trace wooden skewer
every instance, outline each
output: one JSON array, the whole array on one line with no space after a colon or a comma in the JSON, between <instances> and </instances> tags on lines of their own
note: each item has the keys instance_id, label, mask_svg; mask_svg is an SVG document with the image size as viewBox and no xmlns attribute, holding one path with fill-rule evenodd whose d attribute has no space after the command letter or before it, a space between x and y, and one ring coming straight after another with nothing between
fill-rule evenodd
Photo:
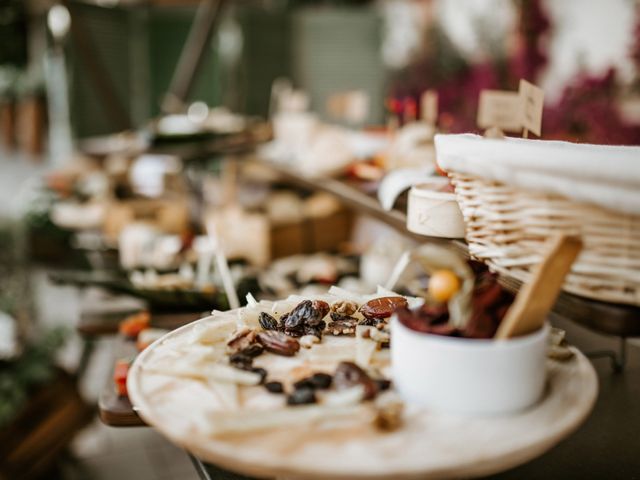
<instances>
[{"instance_id":1,"label":"wooden skewer","mask_svg":"<svg viewBox=\"0 0 640 480\"><path fill-rule=\"evenodd\" d=\"M561 234L550 242L550 247L542 262L537 266L530 281L522 287L502 322L496 334L495 339L505 339L527 334L541 328L561 289L565 278L582 248L582 243L579 238Z\"/></svg>"}]
</instances>

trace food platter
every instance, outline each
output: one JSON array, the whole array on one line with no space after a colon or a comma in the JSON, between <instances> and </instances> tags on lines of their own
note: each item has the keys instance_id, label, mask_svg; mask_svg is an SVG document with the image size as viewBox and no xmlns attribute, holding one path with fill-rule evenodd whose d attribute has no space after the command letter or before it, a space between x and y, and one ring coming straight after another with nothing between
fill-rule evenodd
<instances>
[{"instance_id":1,"label":"food platter","mask_svg":"<svg viewBox=\"0 0 640 480\"><path fill-rule=\"evenodd\" d=\"M535 406L517 414L494 416L461 416L439 413L409 405L405 407L401 428L388 432L379 431L369 422L364 403L343 412L343 416L298 424L286 421L279 427L245 432L220 430L220 425L238 423L258 415L272 423L285 410L300 412L308 406L285 407L282 396L270 394L262 386L242 387L238 404L229 404L219 392L220 382L167 374L177 365L197 358L199 368L208 368L201 360L210 358L217 347L225 347L226 340L219 340L203 346L195 341L202 332L226 324L232 326L246 318L247 308L214 314L173 331L150 346L137 358L130 371L127 385L130 398L139 415L173 442L206 461L243 474L264 477L309 478L453 478L486 475L506 470L539 456L572 432L583 422L593 406L597 393L597 378L589 361L575 349L572 360L562 362L547 360L548 380L544 395ZM324 335L321 343L290 357L266 353L257 358L259 367L267 368L270 375L293 370L333 371L338 359L314 355L314 349L319 347L344 352L351 346L355 350L354 337ZM379 370L388 372L388 357L383 350L376 353ZM278 304L269 304L272 312Z\"/></svg>"}]
</instances>

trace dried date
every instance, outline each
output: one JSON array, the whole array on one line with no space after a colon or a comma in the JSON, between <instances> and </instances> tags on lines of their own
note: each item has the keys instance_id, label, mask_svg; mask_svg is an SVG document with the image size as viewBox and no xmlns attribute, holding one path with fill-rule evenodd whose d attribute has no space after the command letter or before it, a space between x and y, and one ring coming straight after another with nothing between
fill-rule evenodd
<instances>
[{"instance_id":1,"label":"dried date","mask_svg":"<svg viewBox=\"0 0 640 480\"><path fill-rule=\"evenodd\" d=\"M311 382L311 377L306 377L293 383L293 387L295 390L307 388L308 389L314 389L316 388L312 381Z\"/></svg>"},{"instance_id":2,"label":"dried date","mask_svg":"<svg viewBox=\"0 0 640 480\"><path fill-rule=\"evenodd\" d=\"M241 353L252 358L254 358L262 354L264 350L263 346L261 344L257 343L253 343L248 347L244 349L239 353Z\"/></svg>"},{"instance_id":3,"label":"dried date","mask_svg":"<svg viewBox=\"0 0 640 480\"><path fill-rule=\"evenodd\" d=\"M320 323L314 326L308 326L308 325L304 327L304 335L312 335L318 337L318 339L321 339L324 331L326 327L326 322L322 321Z\"/></svg>"},{"instance_id":4,"label":"dried date","mask_svg":"<svg viewBox=\"0 0 640 480\"><path fill-rule=\"evenodd\" d=\"M284 332L285 328L285 325L289 315L289 313L286 313L281 316L278 326L278 331Z\"/></svg>"},{"instance_id":5,"label":"dried date","mask_svg":"<svg viewBox=\"0 0 640 480\"><path fill-rule=\"evenodd\" d=\"M250 345L254 343L256 338L256 332L252 329L245 327L236 332L232 337L227 343L228 348L231 353L238 352L247 349Z\"/></svg>"},{"instance_id":6,"label":"dried date","mask_svg":"<svg viewBox=\"0 0 640 480\"><path fill-rule=\"evenodd\" d=\"M272 353L285 356L292 356L299 351L300 345L298 341L280 332L270 331L266 331L264 332L260 332L257 336L258 340L266 350Z\"/></svg>"},{"instance_id":7,"label":"dried date","mask_svg":"<svg viewBox=\"0 0 640 480\"><path fill-rule=\"evenodd\" d=\"M305 335L305 331L304 328L298 329L291 329L286 328L282 331L288 336L298 338L296 337L301 337Z\"/></svg>"},{"instance_id":8,"label":"dried date","mask_svg":"<svg viewBox=\"0 0 640 480\"><path fill-rule=\"evenodd\" d=\"M259 367L254 367L247 370L260 375L260 384L264 383L268 374L266 369Z\"/></svg>"},{"instance_id":9,"label":"dried date","mask_svg":"<svg viewBox=\"0 0 640 480\"><path fill-rule=\"evenodd\" d=\"M229 363L233 366L240 369L246 370L252 367L253 358L241 352L233 353L229 358Z\"/></svg>"},{"instance_id":10,"label":"dried date","mask_svg":"<svg viewBox=\"0 0 640 480\"><path fill-rule=\"evenodd\" d=\"M311 303L316 313L316 315L312 321L307 320L307 324L312 325L318 324L330 311L330 307L328 303L324 301L320 300L315 300Z\"/></svg>"},{"instance_id":11,"label":"dried date","mask_svg":"<svg viewBox=\"0 0 640 480\"><path fill-rule=\"evenodd\" d=\"M320 372L312 375L299 380L293 384L294 389L301 389L305 388L312 389L328 389L331 385L333 379L331 375L324 373Z\"/></svg>"},{"instance_id":12,"label":"dried date","mask_svg":"<svg viewBox=\"0 0 640 480\"><path fill-rule=\"evenodd\" d=\"M360 311L365 318L387 318L391 316L396 309L400 308L407 307L407 300L403 297L383 297L371 300L363 305L360 309Z\"/></svg>"},{"instance_id":13,"label":"dried date","mask_svg":"<svg viewBox=\"0 0 640 480\"><path fill-rule=\"evenodd\" d=\"M274 317L269 314L265 312L261 312L259 316L259 323L264 330L278 330L278 321Z\"/></svg>"},{"instance_id":14,"label":"dried date","mask_svg":"<svg viewBox=\"0 0 640 480\"><path fill-rule=\"evenodd\" d=\"M390 389L392 383L390 380L386 379L377 379L375 380L374 380L380 392Z\"/></svg>"},{"instance_id":15,"label":"dried date","mask_svg":"<svg viewBox=\"0 0 640 480\"><path fill-rule=\"evenodd\" d=\"M269 393L274 393L278 394L284 392L284 388L282 383L278 381L272 381L265 383L264 386Z\"/></svg>"},{"instance_id":16,"label":"dried date","mask_svg":"<svg viewBox=\"0 0 640 480\"><path fill-rule=\"evenodd\" d=\"M337 389L344 389L358 385L362 385L364 389L364 399L366 400L374 398L378 392L378 387L375 381L370 378L366 372L353 362L341 362L337 368L333 378L333 382Z\"/></svg>"},{"instance_id":17,"label":"dried date","mask_svg":"<svg viewBox=\"0 0 640 480\"><path fill-rule=\"evenodd\" d=\"M299 330L307 326L315 326L319 324L329 311L329 306L326 302L318 300L313 301L309 300L305 300L299 304L288 314L284 324L285 329L290 331Z\"/></svg>"},{"instance_id":18,"label":"dried date","mask_svg":"<svg viewBox=\"0 0 640 480\"><path fill-rule=\"evenodd\" d=\"M293 406L298 405L311 404L316 403L317 399L316 398L315 392L313 389L304 387L304 388L295 389L291 394L287 396L287 405Z\"/></svg>"},{"instance_id":19,"label":"dried date","mask_svg":"<svg viewBox=\"0 0 640 480\"><path fill-rule=\"evenodd\" d=\"M310 380L316 389L327 389L331 386L333 379L331 375L324 373L320 372L316 373L310 377Z\"/></svg>"}]
</instances>

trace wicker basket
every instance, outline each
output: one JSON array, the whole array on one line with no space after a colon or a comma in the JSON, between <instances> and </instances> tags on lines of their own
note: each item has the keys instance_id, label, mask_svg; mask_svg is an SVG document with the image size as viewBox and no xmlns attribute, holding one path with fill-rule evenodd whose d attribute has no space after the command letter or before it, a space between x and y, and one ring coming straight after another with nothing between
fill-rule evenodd
<instances>
[{"instance_id":1,"label":"wicker basket","mask_svg":"<svg viewBox=\"0 0 640 480\"><path fill-rule=\"evenodd\" d=\"M462 167L465 173L457 172L450 161L446 168L453 182L466 225L466 237L471 255L486 262L495 270L526 282L532 268L541 260L542 246L550 236L561 231L581 235L584 245L583 251L574 265L565 282L564 289L569 292L586 297L610 302L640 305L640 215L625 213L568 198L556 193L551 194L523 188L522 184L515 186L469 174L470 168Z\"/></svg>"}]
</instances>

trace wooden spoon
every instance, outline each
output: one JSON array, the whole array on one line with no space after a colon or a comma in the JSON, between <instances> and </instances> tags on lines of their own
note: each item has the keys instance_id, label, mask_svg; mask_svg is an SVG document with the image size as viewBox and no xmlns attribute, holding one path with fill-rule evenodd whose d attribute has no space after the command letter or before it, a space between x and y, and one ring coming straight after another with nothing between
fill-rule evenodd
<instances>
[{"instance_id":1,"label":"wooden spoon","mask_svg":"<svg viewBox=\"0 0 640 480\"><path fill-rule=\"evenodd\" d=\"M577 237L561 234L551 240L547 253L540 264L536 268L530 281L523 285L497 331L495 339L505 339L530 333L541 328L559 293L566 277L574 261L582 249L582 241Z\"/></svg>"}]
</instances>

